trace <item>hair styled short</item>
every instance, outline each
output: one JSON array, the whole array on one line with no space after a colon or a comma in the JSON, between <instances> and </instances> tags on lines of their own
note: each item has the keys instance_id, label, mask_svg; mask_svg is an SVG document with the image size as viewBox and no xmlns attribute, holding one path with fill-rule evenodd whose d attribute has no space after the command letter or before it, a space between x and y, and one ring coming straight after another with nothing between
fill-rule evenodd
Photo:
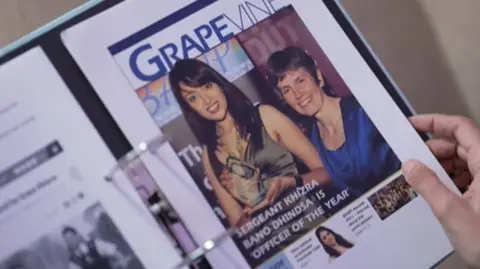
<instances>
[{"instance_id":1,"label":"hair styled short","mask_svg":"<svg viewBox=\"0 0 480 269\"><path fill-rule=\"evenodd\" d=\"M324 231L331 233L334 237L335 241L341 246L342 246L346 248L352 248L353 244L351 243L343 237L332 230L326 227L320 226L320 227L316 229L315 234L317 238L321 244L327 254L332 257L339 257L341 254L336 250L328 246L321 240L320 235L321 232Z\"/></svg>"},{"instance_id":2,"label":"hair styled short","mask_svg":"<svg viewBox=\"0 0 480 269\"><path fill-rule=\"evenodd\" d=\"M280 97L282 97L280 89L277 86L280 81L284 78L287 72L297 70L302 68L308 72L313 78L318 86L320 82L318 75L317 76L318 67L314 59L303 49L299 47L287 47L287 48L273 53L269 58L266 65L267 67L267 82L270 88L275 90L276 94ZM333 96L332 90L325 77L324 82L323 91L329 96Z\"/></svg>"},{"instance_id":3,"label":"hair styled short","mask_svg":"<svg viewBox=\"0 0 480 269\"><path fill-rule=\"evenodd\" d=\"M69 233L77 235L78 233L78 231L74 228L70 226L65 226L62 230L62 235L65 235Z\"/></svg>"},{"instance_id":4,"label":"hair styled short","mask_svg":"<svg viewBox=\"0 0 480 269\"><path fill-rule=\"evenodd\" d=\"M200 143L207 146L211 151L216 150L218 137L216 131L216 123L201 116L195 111L190 106L184 99L181 93L182 89L180 85L182 83L190 87L201 87L208 83L214 83L219 86L226 98L227 108L229 112L238 126L241 137L245 139L249 133L251 136L251 142L261 147L261 129L259 125L260 121L257 110L253 104L245 94L235 85L229 81L209 65L199 60L193 59L183 59L176 62L169 74L169 79L173 93L177 100L183 112L187 122Z\"/></svg>"}]
</instances>

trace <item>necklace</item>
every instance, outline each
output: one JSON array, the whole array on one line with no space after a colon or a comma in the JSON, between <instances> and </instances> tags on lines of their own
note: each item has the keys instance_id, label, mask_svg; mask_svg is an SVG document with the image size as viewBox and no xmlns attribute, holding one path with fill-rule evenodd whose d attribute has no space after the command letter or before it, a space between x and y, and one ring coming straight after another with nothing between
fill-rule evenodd
<instances>
[{"instance_id":1,"label":"necklace","mask_svg":"<svg viewBox=\"0 0 480 269\"><path fill-rule=\"evenodd\" d=\"M236 152L233 152L229 150L228 155L234 157L238 158L236 159L241 159L243 151L243 140L241 137L238 125L235 125L235 132L236 148Z\"/></svg>"},{"instance_id":2,"label":"necklace","mask_svg":"<svg viewBox=\"0 0 480 269\"><path fill-rule=\"evenodd\" d=\"M243 154L243 150L245 146L244 143L246 142L241 136L239 128L237 124L235 124L234 127L233 131L235 136L235 142L234 140L235 145L235 149L231 149L233 148L226 146L228 145L220 140L217 140L221 147L227 154L229 156L237 159L240 160ZM217 131L217 135L219 135L218 129Z\"/></svg>"}]
</instances>

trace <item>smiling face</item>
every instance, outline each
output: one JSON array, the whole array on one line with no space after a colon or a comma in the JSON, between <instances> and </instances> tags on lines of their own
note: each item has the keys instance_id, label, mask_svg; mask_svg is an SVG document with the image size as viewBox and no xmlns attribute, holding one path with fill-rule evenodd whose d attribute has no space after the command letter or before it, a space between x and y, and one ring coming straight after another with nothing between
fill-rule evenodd
<instances>
[{"instance_id":1,"label":"smiling face","mask_svg":"<svg viewBox=\"0 0 480 269\"><path fill-rule=\"evenodd\" d=\"M313 116L321 110L325 95L322 89L324 83L321 72L317 72L319 83L317 84L316 80L303 68L293 70L289 71L281 78L277 85L277 86L281 91L283 98L287 103L291 107L298 113L304 116Z\"/></svg>"},{"instance_id":2,"label":"smiling face","mask_svg":"<svg viewBox=\"0 0 480 269\"><path fill-rule=\"evenodd\" d=\"M334 235L331 233L325 230L324 230L320 232L319 236L321 241L327 246L332 247L335 245L336 245L336 241Z\"/></svg>"},{"instance_id":3,"label":"smiling face","mask_svg":"<svg viewBox=\"0 0 480 269\"><path fill-rule=\"evenodd\" d=\"M181 93L182 97L189 106L201 116L207 120L216 121L221 121L226 118L227 110L227 102L226 98L219 85L213 82L209 82L199 87L191 87L182 82L180 83Z\"/></svg>"}]
</instances>

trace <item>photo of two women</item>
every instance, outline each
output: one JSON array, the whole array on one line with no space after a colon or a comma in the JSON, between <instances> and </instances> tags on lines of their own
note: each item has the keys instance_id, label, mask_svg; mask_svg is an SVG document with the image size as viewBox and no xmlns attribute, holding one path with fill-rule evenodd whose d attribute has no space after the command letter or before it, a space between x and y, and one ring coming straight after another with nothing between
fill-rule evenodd
<instances>
[{"instance_id":1,"label":"photo of two women","mask_svg":"<svg viewBox=\"0 0 480 269\"><path fill-rule=\"evenodd\" d=\"M248 89L243 89L227 79L205 62L195 59L178 60L168 75L172 90L194 135L202 146L202 161L204 170L217 201L223 210L230 225L238 227L275 203L286 193L300 187L310 184L333 191L348 190L350 198L349 203L400 169L400 161L353 95L336 96L323 70L317 67L316 60L304 48L293 46L276 51L270 55L266 64L266 75L260 75L262 88L255 89L269 102L253 102L245 93Z\"/></svg>"}]
</instances>

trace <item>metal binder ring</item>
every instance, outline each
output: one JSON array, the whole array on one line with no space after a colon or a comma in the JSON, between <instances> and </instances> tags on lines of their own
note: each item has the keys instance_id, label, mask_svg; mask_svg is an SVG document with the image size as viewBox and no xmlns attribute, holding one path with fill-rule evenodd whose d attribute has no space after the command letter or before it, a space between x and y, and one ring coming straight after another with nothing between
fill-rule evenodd
<instances>
[{"instance_id":1,"label":"metal binder ring","mask_svg":"<svg viewBox=\"0 0 480 269\"><path fill-rule=\"evenodd\" d=\"M139 164L143 165L142 156L146 154L154 155L156 160L176 178L176 182L180 183L190 192L196 195L196 191L188 181L189 179L184 177L169 164L160 154L160 149L169 142L169 138L162 135L160 135L147 142L143 142L118 160L117 164L113 167L105 178L106 181L112 183L133 205L137 207L141 206L138 202L133 200L115 179L115 174L120 173L129 178L127 171ZM158 187L156 193L157 197L154 202L149 200L145 206L148 210L156 219L160 228L172 239L172 243L176 245L177 249L181 248L178 239L173 231L169 229L169 224L165 221L169 216L173 216L183 224L180 217L177 213L167 197L162 190L162 186L160 186L152 179L153 183ZM231 227L215 237L205 241L201 245L196 243L196 248L191 251L181 250L183 260L173 268L177 269L184 268L197 268L198 262L206 262L205 255L215 249L222 250L217 248L232 236L236 232L236 228ZM232 259L232 268L240 268L240 265L235 266L236 262ZM145 188L140 188L143 193L149 193ZM145 211L146 208L139 208L140 211ZM228 259L228 253L223 253ZM151 223L151 217L147 220ZM190 234L193 232L186 230Z\"/></svg>"}]
</instances>

